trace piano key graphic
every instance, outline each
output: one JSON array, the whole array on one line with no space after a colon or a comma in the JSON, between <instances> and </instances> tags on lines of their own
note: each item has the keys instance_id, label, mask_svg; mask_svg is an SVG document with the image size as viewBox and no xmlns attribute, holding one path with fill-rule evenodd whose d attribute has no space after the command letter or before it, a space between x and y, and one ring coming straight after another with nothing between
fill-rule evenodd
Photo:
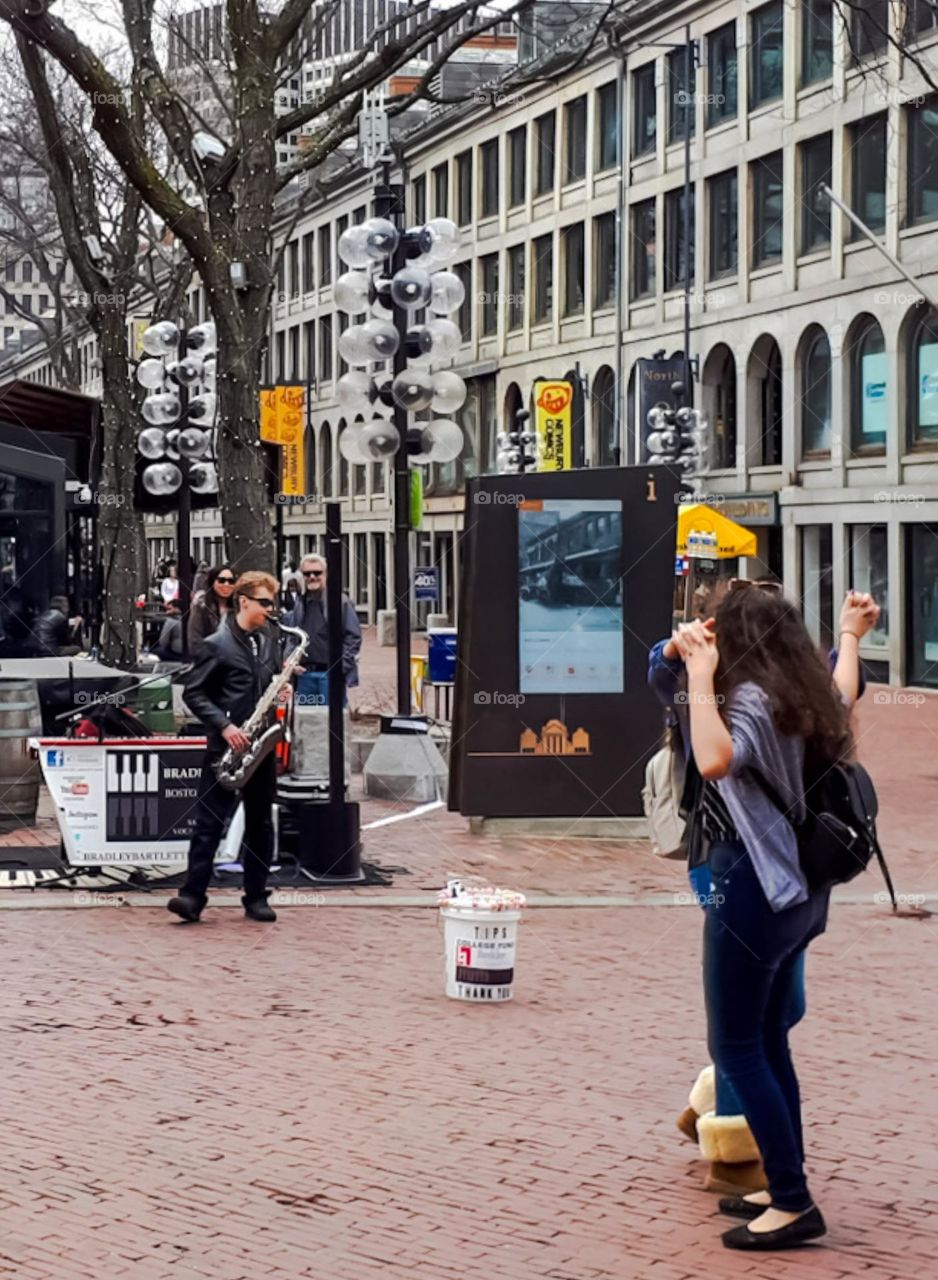
<instances>
[{"instance_id":1,"label":"piano key graphic","mask_svg":"<svg viewBox=\"0 0 938 1280\"><path fill-rule=\"evenodd\" d=\"M111 841L145 841L159 837L159 760L155 752L114 749L106 753L106 825L107 839Z\"/></svg>"}]
</instances>

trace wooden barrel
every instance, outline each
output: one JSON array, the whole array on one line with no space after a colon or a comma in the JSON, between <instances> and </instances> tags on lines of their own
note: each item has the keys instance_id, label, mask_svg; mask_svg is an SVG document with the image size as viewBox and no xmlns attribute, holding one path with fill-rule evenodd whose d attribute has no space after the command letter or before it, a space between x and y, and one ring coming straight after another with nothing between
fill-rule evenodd
<instances>
[{"instance_id":1,"label":"wooden barrel","mask_svg":"<svg viewBox=\"0 0 938 1280\"><path fill-rule=\"evenodd\" d=\"M27 740L42 735L42 720L36 681L0 678L0 825L31 825L36 816L41 775L39 761L30 757Z\"/></svg>"}]
</instances>

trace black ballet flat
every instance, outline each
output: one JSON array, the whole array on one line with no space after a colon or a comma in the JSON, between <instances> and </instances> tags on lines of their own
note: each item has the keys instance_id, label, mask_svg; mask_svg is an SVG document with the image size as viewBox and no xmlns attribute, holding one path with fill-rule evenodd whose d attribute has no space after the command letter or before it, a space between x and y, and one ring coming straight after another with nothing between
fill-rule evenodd
<instances>
[{"instance_id":1,"label":"black ballet flat","mask_svg":"<svg viewBox=\"0 0 938 1280\"><path fill-rule=\"evenodd\" d=\"M722 1241L725 1247L739 1250L762 1251L782 1250L799 1247L826 1234L827 1228L821 1213L815 1206L792 1222L774 1231L755 1233L746 1225L735 1227L722 1234Z\"/></svg>"},{"instance_id":2,"label":"black ballet flat","mask_svg":"<svg viewBox=\"0 0 938 1280\"><path fill-rule=\"evenodd\" d=\"M751 1202L740 1196L722 1197L718 1205L720 1212L730 1216L748 1219L753 1219L759 1216L770 1206Z\"/></svg>"}]
</instances>

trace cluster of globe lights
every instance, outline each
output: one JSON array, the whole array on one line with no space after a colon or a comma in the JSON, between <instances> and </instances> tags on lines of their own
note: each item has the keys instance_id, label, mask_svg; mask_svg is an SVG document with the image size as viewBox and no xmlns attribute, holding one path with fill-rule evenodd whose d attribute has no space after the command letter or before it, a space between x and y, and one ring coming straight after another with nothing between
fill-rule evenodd
<instances>
[{"instance_id":1,"label":"cluster of globe lights","mask_svg":"<svg viewBox=\"0 0 938 1280\"><path fill-rule=\"evenodd\" d=\"M703 471L704 463L697 453L705 440L706 424L697 418L694 410L686 406L678 409L675 414L676 426L668 422L667 409L657 404L648 411L646 420L651 430L646 439L649 464L670 465L684 474Z\"/></svg>"},{"instance_id":2,"label":"cluster of globe lights","mask_svg":"<svg viewBox=\"0 0 938 1280\"><path fill-rule=\"evenodd\" d=\"M149 462L140 478L144 488L154 497L169 497L180 489L183 483L183 470L179 464L184 458L188 464L188 487L194 494L210 494L218 491L218 477L214 460L214 425L216 410L216 332L214 322L206 322L185 332L187 355L179 360L180 329L173 322L161 321L147 329L142 336L142 346L148 357L137 364L136 379L148 392L142 406L142 416L148 425L140 431L137 441L138 452ZM178 427L183 411L179 389L197 386L204 388L200 393L189 398L185 413L186 425Z\"/></svg>"},{"instance_id":3,"label":"cluster of globe lights","mask_svg":"<svg viewBox=\"0 0 938 1280\"><path fill-rule=\"evenodd\" d=\"M361 464L396 453L400 445L400 433L389 418L397 407L409 413L429 412L431 416L408 429L408 457L417 464L446 463L458 457L463 447L463 430L449 417L464 404L467 392L465 381L452 371L431 372L431 366L452 359L463 340L458 326L449 317L460 308L466 295L462 281L447 268L459 251L459 230L451 220L437 217L421 227L403 233L408 262L389 278L372 273L396 251L400 242L400 231L387 219L373 218L346 230L339 238L338 255L349 269L335 281L334 297L337 308L351 316L367 316L341 333L338 349L350 370L338 379L335 394L350 417L372 415L370 421L352 423L340 434L339 449L348 462ZM397 374L374 378L367 372L368 366L395 358L402 338L395 323L393 307L399 307L409 316L424 308L433 316L425 324L410 324L403 339L409 367Z\"/></svg>"}]
</instances>

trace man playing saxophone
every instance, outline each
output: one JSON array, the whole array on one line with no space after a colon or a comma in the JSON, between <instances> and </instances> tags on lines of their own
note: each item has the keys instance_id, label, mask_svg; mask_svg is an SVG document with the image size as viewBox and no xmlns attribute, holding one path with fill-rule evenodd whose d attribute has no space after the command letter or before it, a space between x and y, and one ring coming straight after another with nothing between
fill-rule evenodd
<instances>
[{"instance_id":1,"label":"man playing saxophone","mask_svg":"<svg viewBox=\"0 0 938 1280\"><path fill-rule=\"evenodd\" d=\"M226 824L240 796L244 803L245 831L241 852L244 892L242 900L247 919L272 923L277 917L268 903L267 880L273 854L274 839L272 813L276 788L276 756L271 750L260 762L239 791L222 786L215 770L227 749L242 753L251 743L240 727L247 721L281 667L281 645L268 623L276 604L277 580L265 572L245 572L238 578L233 591L233 606L221 627L205 641L186 683L185 701L207 730L208 745L198 788L197 815L188 853L188 875L180 893L168 902L168 910L186 922L197 923L207 900L207 890L212 874L214 857Z\"/></svg>"}]
</instances>

